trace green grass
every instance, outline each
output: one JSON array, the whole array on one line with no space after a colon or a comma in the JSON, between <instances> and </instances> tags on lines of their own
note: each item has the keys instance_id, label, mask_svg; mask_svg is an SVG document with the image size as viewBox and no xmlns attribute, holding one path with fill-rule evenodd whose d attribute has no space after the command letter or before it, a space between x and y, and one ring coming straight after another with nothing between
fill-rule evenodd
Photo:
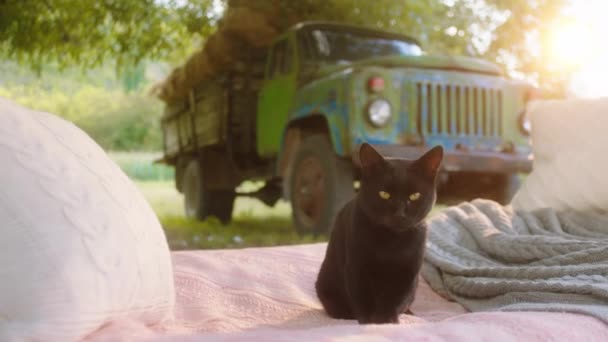
<instances>
[{"instance_id":1,"label":"green grass","mask_svg":"<svg viewBox=\"0 0 608 342\"><path fill-rule=\"evenodd\" d=\"M171 250L190 249L202 249L235 248L297 244L325 241L325 237L301 236L296 233L291 222L291 211L288 203L281 201L271 209L255 199L247 198L236 198L233 221L227 225L223 225L217 220L213 218L200 222L185 218L183 214L183 196L175 190L172 181L152 182L136 181L136 184L142 192L158 216L165 230ZM249 183L245 183L244 188L255 186Z\"/></svg>"},{"instance_id":2,"label":"green grass","mask_svg":"<svg viewBox=\"0 0 608 342\"><path fill-rule=\"evenodd\" d=\"M109 153L110 157L115 161L128 176L132 179L140 181L166 181L173 180L174 176L174 170L172 167L162 164L157 164L153 162L163 156L161 152L116 152L114 151Z\"/></svg>"}]
</instances>

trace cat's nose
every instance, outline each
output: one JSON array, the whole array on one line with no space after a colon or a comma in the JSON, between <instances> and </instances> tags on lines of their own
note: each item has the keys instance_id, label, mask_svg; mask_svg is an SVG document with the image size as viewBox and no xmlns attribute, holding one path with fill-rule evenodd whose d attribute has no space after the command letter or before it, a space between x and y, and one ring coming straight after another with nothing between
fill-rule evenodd
<instances>
[{"instance_id":1,"label":"cat's nose","mask_svg":"<svg viewBox=\"0 0 608 342\"><path fill-rule=\"evenodd\" d=\"M400 202L398 202L397 205L396 216L406 216L407 207L406 203Z\"/></svg>"}]
</instances>

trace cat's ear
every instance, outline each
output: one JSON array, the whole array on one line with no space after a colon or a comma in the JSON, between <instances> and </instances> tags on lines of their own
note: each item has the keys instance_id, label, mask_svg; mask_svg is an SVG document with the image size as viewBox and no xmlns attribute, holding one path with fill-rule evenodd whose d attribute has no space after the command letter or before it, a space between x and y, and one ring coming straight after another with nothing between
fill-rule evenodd
<instances>
[{"instance_id":1,"label":"cat's ear","mask_svg":"<svg viewBox=\"0 0 608 342\"><path fill-rule=\"evenodd\" d=\"M360 166L364 175L368 176L372 176L376 172L382 170L386 164L385 160L380 153L369 144L364 142L359 149L359 160Z\"/></svg>"},{"instance_id":2,"label":"cat's ear","mask_svg":"<svg viewBox=\"0 0 608 342\"><path fill-rule=\"evenodd\" d=\"M426 175L431 178L435 177L441 164L443 157L443 150L442 146L437 145L423 155L419 159L415 161L416 166Z\"/></svg>"}]
</instances>

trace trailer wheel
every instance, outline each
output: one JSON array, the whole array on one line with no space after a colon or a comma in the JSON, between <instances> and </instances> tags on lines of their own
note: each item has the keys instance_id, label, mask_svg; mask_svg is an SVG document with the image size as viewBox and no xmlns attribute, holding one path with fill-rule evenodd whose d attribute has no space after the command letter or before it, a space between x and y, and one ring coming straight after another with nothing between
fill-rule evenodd
<instances>
[{"instance_id":1,"label":"trailer wheel","mask_svg":"<svg viewBox=\"0 0 608 342\"><path fill-rule=\"evenodd\" d=\"M332 229L336 215L346 202L354 197L354 183L352 162L337 157L325 135L314 135L304 139L296 152L290 170L288 185L290 189L288 193L292 208L292 216L296 230L301 234L311 234L315 235L329 233Z\"/></svg>"},{"instance_id":2,"label":"trailer wheel","mask_svg":"<svg viewBox=\"0 0 608 342\"><path fill-rule=\"evenodd\" d=\"M203 173L200 164L197 160L191 160L184 170L182 184L182 190L184 194L184 205L186 217L196 219L201 221L211 216L218 218L222 223L226 224L230 222L232 214L235 197L235 193L234 189L209 190L204 184Z\"/></svg>"}]
</instances>

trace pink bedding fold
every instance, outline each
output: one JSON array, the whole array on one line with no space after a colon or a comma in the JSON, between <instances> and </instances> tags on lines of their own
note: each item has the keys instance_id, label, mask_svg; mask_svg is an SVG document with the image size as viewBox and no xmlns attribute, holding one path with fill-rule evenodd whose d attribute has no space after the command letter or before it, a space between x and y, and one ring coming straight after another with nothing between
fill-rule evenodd
<instances>
[{"instance_id":1,"label":"pink bedding fold","mask_svg":"<svg viewBox=\"0 0 608 342\"><path fill-rule=\"evenodd\" d=\"M300 341L351 340L364 341L383 340L468 341L484 340L499 341L534 341L561 340L608 341L608 328L598 320L583 315L533 312L511 313L468 313L458 304L440 297L422 280L412 310L416 316L402 315L399 325L359 326L355 321L335 320L326 316L314 293L314 281L325 251L325 244L308 245L230 250L173 252L173 257L177 298L174 319L160 326L148 327L134 321L109 322L104 328L90 336L91 341L173 340L238 341L248 340L271 341Z\"/></svg>"}]
</instances>

